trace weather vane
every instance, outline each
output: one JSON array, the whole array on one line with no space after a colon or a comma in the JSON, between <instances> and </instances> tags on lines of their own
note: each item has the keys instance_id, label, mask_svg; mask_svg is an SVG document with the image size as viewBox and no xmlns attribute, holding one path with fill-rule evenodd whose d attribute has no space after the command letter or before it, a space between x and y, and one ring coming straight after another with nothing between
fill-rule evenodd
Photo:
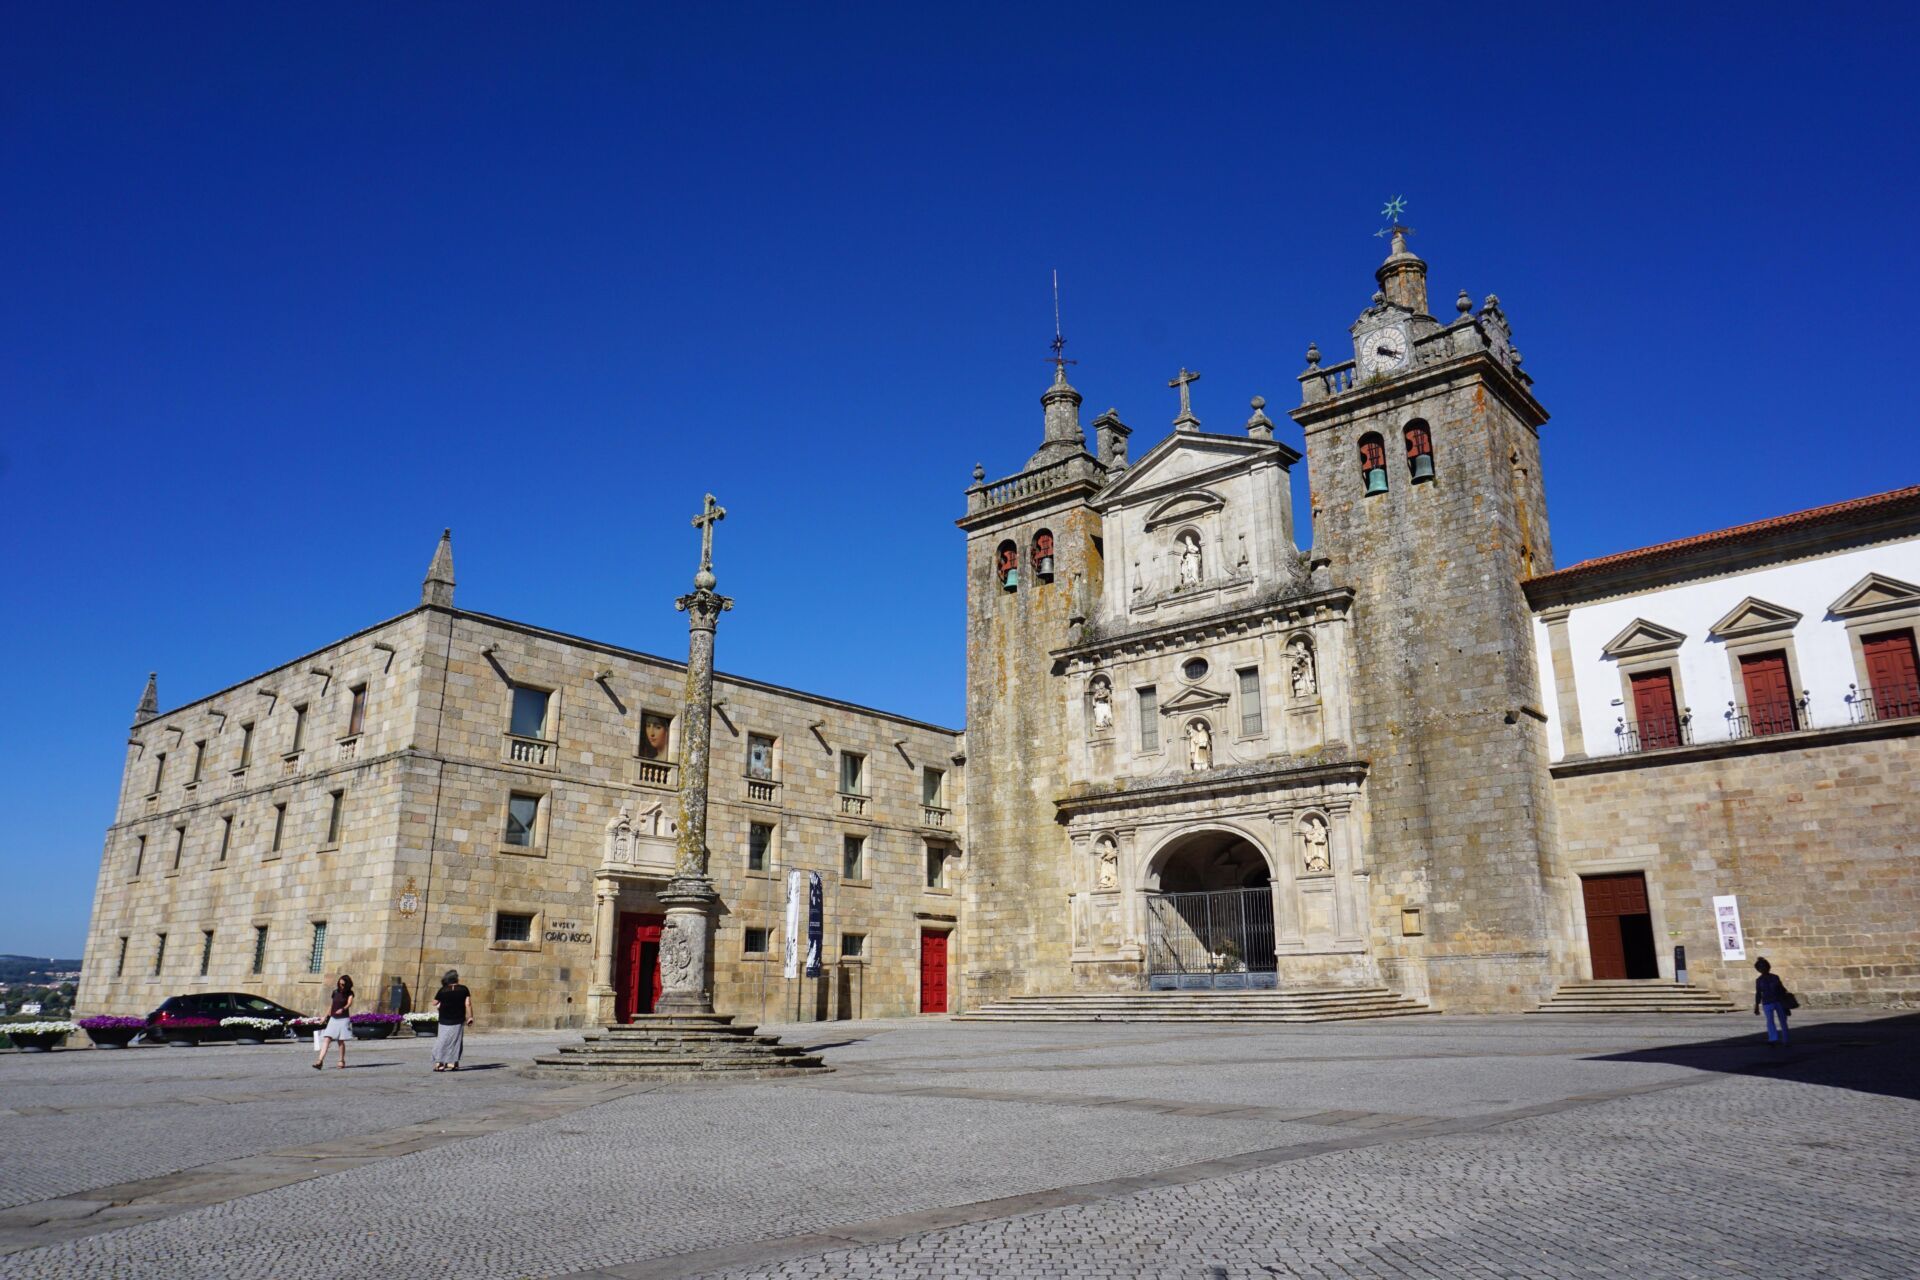
<instances>
[{"instance_id":1,"label":"weather vane","mask_svg":"<svg viewBox=\"0 0 1920 1280\"><path fill-rule=\"evenodd\" d=\"M1397 195L1385 203L1380 215L1389 219L1389 226L1376 231L1376 238L1384 238L1396 232L1412 233L1414 229L1406 226L1401 221L1407 203L1403 196Z\"/></svg>"},{"instance_id":2,"label":"weather vane","mask_svg":"<svg viewBox=\"0 0 1920 1280\"><path fill-rule=\"evenodd\" d=\"M1056 324L1056 332L1051 344L1053 355L1047 360L1055 364L1057 373L1064 375L1064 366L1078 361L1065 358L1063 352L1065 341L1062 333L1059 303L1058 272L1056 268L1052 273L1053 298Z\"/></svg>"}]
</instances>

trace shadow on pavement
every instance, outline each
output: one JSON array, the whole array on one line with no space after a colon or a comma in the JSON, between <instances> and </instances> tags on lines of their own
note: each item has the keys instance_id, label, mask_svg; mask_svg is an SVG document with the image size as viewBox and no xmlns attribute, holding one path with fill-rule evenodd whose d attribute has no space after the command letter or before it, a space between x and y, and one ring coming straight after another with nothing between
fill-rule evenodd
<instances>
[{"instance_id":1,"label":"shadow on pavement","mask_svg":"<svg viewBox=\"0 0 1920 1280\"><path fill-rule=\"evenodd\" d=\"M1655 1062L1709 1071L1774 1078L1909 1099L1920 1099L1920 1072L1914 1065L1920 1050L1920 1014L1904 1014L1871 1021L1808 1023L1790 1028L1791 1043L1783 1047L1768 1043L1756 1017L1756 1030L1739 1036L1600 1056L1589 1061Z\"/></svg>"}]
</instances>

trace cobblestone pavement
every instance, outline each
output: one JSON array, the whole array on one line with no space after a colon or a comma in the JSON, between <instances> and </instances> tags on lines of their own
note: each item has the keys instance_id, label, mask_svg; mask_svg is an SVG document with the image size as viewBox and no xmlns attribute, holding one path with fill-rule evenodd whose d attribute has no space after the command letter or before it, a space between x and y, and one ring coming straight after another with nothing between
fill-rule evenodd
<instances>
[{"instance_id":1,"label":"cobblestone pavement","mask_svg":"<svg viewBox=\"0 0 1920 1280\"><path fill-rule=\"evenodd\" d=\"M1311 1027L1048 1026L927 1021L782 1028L792 1041L822 1046L837 1072L814 1080L663 1087L552 1085L499 1070L432 1076L424 1042L361 1046L366 1070L311 1073L290 1047L0 1057L0 1277L532 1277L851 1277L1688 1276L1912 1277L1920 1272L1920 1017L1806 1016L1786 1052L1754 1043L1751 1018L1444 1018ZM562 1035L479 1036L475 1065L523 1061Z\"/></svg>"}]
</instances>

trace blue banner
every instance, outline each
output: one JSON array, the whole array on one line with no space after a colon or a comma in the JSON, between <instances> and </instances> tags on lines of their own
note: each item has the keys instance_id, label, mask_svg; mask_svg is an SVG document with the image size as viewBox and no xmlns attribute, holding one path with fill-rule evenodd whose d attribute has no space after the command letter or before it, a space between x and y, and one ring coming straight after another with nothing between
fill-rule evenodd
<instances>
[{"instance_id":1,"label":"blue banner","mask_svg":"<svg viewBox=\"0 0 1920 1280\"><path fill-rule=\"evenodd\" d=\"M823 933L823 901L822 882L819 872L809 872L808 895L807 955L804 976L811 978L820 977Z\"/></svg>"}]
</instances>

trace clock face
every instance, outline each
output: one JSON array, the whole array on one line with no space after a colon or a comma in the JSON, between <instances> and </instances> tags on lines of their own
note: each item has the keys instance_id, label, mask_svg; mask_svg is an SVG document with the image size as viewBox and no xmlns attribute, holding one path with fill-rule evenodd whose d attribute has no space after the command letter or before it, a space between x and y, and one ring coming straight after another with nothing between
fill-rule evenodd
<instances>
[{"instance_id":1,"label":"clock face","mask_svg":"<svg viewBox=\"0 0 1920 1280\"><path fill-rule=\"evenodd\" d=\"M1407 363L1409 346L1407 337L1403 329L1388 327L1361 336L1359 354L1363 372L1369 376L1390 373Z\"/></svg>"}]
</instances>

